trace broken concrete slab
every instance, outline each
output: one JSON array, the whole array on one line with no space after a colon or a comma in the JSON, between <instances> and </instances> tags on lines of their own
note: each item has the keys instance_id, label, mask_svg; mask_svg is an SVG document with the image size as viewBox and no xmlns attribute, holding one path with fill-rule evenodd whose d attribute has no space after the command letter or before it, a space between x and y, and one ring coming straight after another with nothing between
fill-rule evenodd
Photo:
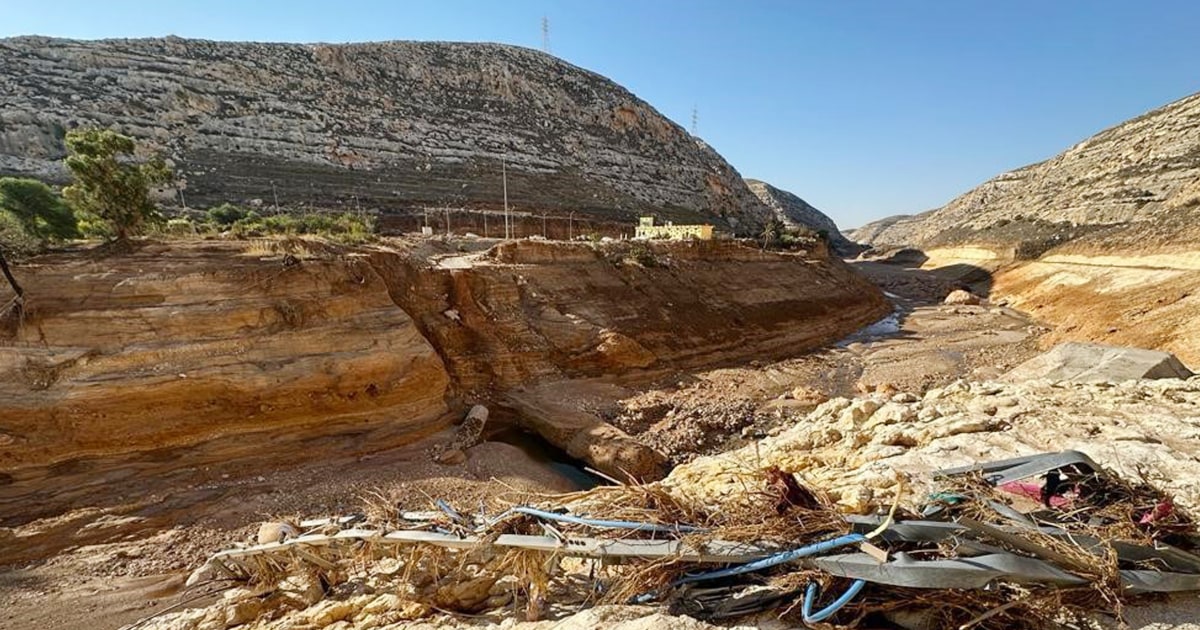
<instances>
[{"instance_id":1,"label":"broken concrete slab","mask_svg":"<svg viewBox=\"0 0 1200 630\"><path fill-rule=\"evenodd\" d=\"M1002 376L1000 380L1008 382L1019 382L1040 379L1055 381L1088 382L1121 382L1131 380L1171 378L1187 379L1194 374L1171 353L1154 350L1091 343L1070 342L1059 345L1047 352L1025 362Z\"/></svg>"}]
</instances>

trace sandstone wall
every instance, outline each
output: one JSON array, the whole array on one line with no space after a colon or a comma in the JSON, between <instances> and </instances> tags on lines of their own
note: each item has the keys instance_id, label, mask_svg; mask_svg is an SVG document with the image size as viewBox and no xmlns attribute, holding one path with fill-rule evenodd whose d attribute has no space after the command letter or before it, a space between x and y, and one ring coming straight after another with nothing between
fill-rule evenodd
<instances>
[{"instance_id":1,"label":"sandstone wall","mask_svg":"<svg viewBox=\"0 0 1200 630\"><path fill-rule=\"evenodd\" d=\"M41 469L77 460L163 450L244 434L265 449L294 449L303 438L391 424L415 436L433 429L446 411L444 395L449 379L440 359L411 319L389 299L384 282L367 263L356 259L311 259L286 267L279 257L243 253L244 245L149 246L133 254L92 259L86 254L59 254L17 268L29 298L27 316L0 336L0 468L5 480L19 483L31 468ZM321 447L311 445L293 457L319 456Z\"/></svg>"},{"instance_id":2,"label":"sandstone wall","mask_svg":"<svg viewBox=\"0 0 1200 630\"><path fill-rule=\"evenodd\" d=\"M284 469L291 463L386 449L446 427L460 403L481 401L533 412L546 406L541 398L516 395L534 385L579 378L603 378L635 383L670 370L790 356L836 340L888 313L890 306L876 288L823 250L780 255L728 241L600 244L516 241L483 250L487 243L415 239L350 250L297 241L146 243L131 255L82 250L44 256L15 269L29 296L24 320L9 319L0 334L0 523L21 522L99 500L116 501L142 477L191 479L206 466ZM661 457L631 440L608 461L570 435L560 446L604 470L661 476ZM594 417L573 419L612 444L618 432ZM564 414L551 413L539 431L553 441Z\"/></svg>"},{"instance_id":3,"label":"sandstone wall","mask_svg":"<svg viewBox=\"0 0 1200 630\"><path fill-rule=\"evenodd\" d=\"M797 354L838 339L888 313L890 306L876 287L822 250L805 255L766 252L729 241L582 244L520 241L500 245L488 253L454 257L422 265L379 254L372 260L390 282L393 298L407 309L446 359L447 369L464 390L502 389L547 379L623 374L641 369L684 368Z\"/></svg>"},{"instance_id":4,"label":"sandstone wall","mask_svg":"<svg viewBox=\"0 0 1200 630\"><path fill-rule=\"evenodd\" d=\"M500 208L503 196L501 159L507 160L508 198L517 209L578 214L608 224L633 224L638 214L650 212L681 222L707 221L751 232L770 213L717 153L631 93L603 77L537 51L494 44L399 42L341 45L230 43L175 38L89 41L22 37L0 40L0 173L61 179L64 130L79 125L111 126L169 154L184 182L187 203L200 206L257 199L291 205L366 207L404 215L424 204Z\"/></svg>"},{"instance_id":5,"label":"sandstone wall","mask_svg":"<svg viewBox=\"0 0 1200 630\"><path fill-rule=\"evenodd\" d=\"M1086 237L1050 250L1035 260L1019 260L1011 247L996 246L938 247L927 250L923 268L945 278L974 284L991 299L1024 311L1052 328L1041 340L1044 348L1065 341L1091 341L1172 352L1193 368L1200 365L1200 338L1192 332L1200 328L1200 257L1195 250L1151 247L1141 250L1122 248L1113 250L1113 243L1101 235L1097 238Z\"/></svg>"},{"instance_id":6,"label":"sandstone wall","mask_svg":"<svg viewBox=\"0 0 1200 630\"><path fill-rule=\"evenodd\" d=\"M1002 269L996 276L995 293L1009 303L1054 326L1042 341L1047 346L1063 341L1096 341L1110 344L1163 350L1173 353L1194 370L1200 368L1200 288L1197 256L1124 256L1115 261L1110 257L1060 254Z\"/></svg>"}]
</instances>

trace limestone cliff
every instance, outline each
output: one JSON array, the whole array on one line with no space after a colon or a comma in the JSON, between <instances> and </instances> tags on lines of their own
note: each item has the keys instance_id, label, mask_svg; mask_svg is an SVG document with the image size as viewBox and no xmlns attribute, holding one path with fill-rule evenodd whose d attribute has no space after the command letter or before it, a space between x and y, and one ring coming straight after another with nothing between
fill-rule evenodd
<instances>
[{"instance_id":1,"label":"limestone cliff","mask_svg":"<svg viewBox=\"0 0 1200 630\"><path fill-rule=\"evenodd\" d=\"M753 179L745 179L746 183L752 192L769 208L773 211L776 217L790 227L803 226L817 232L826 234L833 249L838 254L844 256L853 256L860 252L863 248L845 237L832 219L793 193L776 188L765 182Z\"/></svg>"},{"instance_id":2,"label":"limestone cliff","mask_svg":"<svg viewBox=\"0 0 1200 630\"><path fill-rule=\"evenodd\" d=\"M1014 247L1022 257L1035 257L1047 248L1101 229L1111 232L1158 234L1164 222L1193 228L1200 217L1200 94L1195 94L1103 131L1046 161L1001 174L939 208L913 217L891 217L862 227L849 237L873 245L941 246L968 243L984 243ZM1160 235L1163 241L1194 244L1199 233L1194 229Z\"/></svg>"},{"instance_id":3,"label":"limestone cliff","mask_svg":"<svg viewBox=\"0 0 1200 630\"><path fill-rule=\"evenodd\" d=\"M538 51L496 44L401 42L336 45L309 45L217 42L179 38L87 41L31 37L0 39L0 173L60 179L64 130L81 125L111 126L169 154L183 180L185 201L194 206L260 200L267 204L362 207L400 216L430 205L497 209L503 204L502 160L507 162L508 200L519 210L568 214L610 226L631 225L638 214L652 213L681 222L706 221L734 230L753 231L770 213L747 188L736 171L715 152L613 81Z\"/></svg>"}]
</instances>

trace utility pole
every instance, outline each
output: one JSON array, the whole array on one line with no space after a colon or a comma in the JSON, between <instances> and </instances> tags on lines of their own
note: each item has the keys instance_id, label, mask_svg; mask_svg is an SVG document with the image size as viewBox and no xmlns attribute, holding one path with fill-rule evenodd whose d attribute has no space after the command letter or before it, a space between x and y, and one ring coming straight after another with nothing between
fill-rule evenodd
<instances>
[{"instance_id":1,"label":"utility pole","mask_svg":"<svg viewBox=\"0 0 1200 630\"><path fill-rule=\"evenodd\" d=\"M184 211L187 211L186 201L183 190L184 189L180 188L178 190L181 204Z\"/></svg>"},{"instance_id":2,"label":"utility pole","mask_svg":"<svg viewBox=\"0 0 1200 630\"><path fill-rule=\"evenodd\" d=\"M506 168L506 162L504 158L502 158L502 173L504 209L505 215L505 240L511 238L510 233L510 223L507 191Z\"/></svg>"},{"instance_id":3,"label":"utility pole","mask_svg":"<svg viewBox=\"0 0 1200 630\"><path fill-rule=\"evenodd\" d=\"M574 211L570 211L568 219L569 231L569 239L567 240L573 241L573 216L575 213Z\"/></svg>"},{"instance_id":4,"label":"utility pole","mask_svg":"<svg viewBox=\"0 0 1200 630\"><path fill-rule=\"evenodd\" d=\"M273 179L271 182L274 201L273 212L274 214L278 214L279 210L279 205L277 193L275 183Z\"/></svg>"},{"instance_id":5,"label":"utility pole","mask_svg":"<svg viewBox=\"0 0 1200 630\"><path fill-rule=\"evenodd\" d=\"M543 212L543 239L547 238L547 213Z\"/></svg>"},{"instance_id":6,"label":"utility pole","mask_svg":"<svg viewBox=\"0 0 1200 630\"><path fill-rule=\"evenodd\" d=\"M450 221L450 209L447 205L444 209L446 226L446 234L448 238L451 234Z\"/></svg>"},{"instance_id":7,"label":"utility pole","mask_svg":"<svg viewBox=\"0 0 1200 630\"><path fill-rule=\"evenodd\" d=\"M488 230L487 213L486 208L483 212L483 219L484 233L485 231L484 237L489 238Z\"/></svg>"},{"instance_id":8,"label":"utility pole","mask_svg":"<svg viewBox=\"0 0 1200 630\"><path fill-rule=\"evenodd\" d=\"M543 43L542 47L544 52L548 54L550 53L549 24L548 16L544 15L542 19L542 33Z\"/></svg>"}]
</instances>

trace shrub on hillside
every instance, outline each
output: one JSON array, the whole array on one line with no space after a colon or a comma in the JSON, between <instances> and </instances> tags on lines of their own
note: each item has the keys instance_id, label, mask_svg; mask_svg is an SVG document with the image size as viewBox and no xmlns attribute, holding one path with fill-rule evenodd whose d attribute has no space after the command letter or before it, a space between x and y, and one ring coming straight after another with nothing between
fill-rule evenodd
<instances>
[{"instance_id":1,"label":"shrub on hillside","mask_svg":"<svg viewBox=\"0 0 1200 630\"><path fill-rule=\"evenodd\" d=\"M73 211L51 187L37 180L20 178L5 177L0 179L0 213L5 213L19 224L22 231L30 237L39 241L62 240L79 236L76 217Z\"/></svg>"},{"instance_id":2,"label":"shrub on hillside","mask_svg":"<svg viewBox=\"0 0 1200 630\"><path fill-rule=\"evenodd\" d=\"M218 226L231 226L238 221L246 217L254 211L228 203L226 203L210 209L206 212L208 221Z\"/></svg>"},{"instance_id":3,"label":"shrub on hillside","mask_svg":"<svg viewBox=\"0 0 1200 630\"><path fill-rule=\"evenodd\" d=\"M42 242L26 232L21 222L14 217L11 213L0 211L0 256L5 254L14 258L20 258L35 253L41 249Z\"/></svg>"},{"instance_id":4,"label":"shrub on hillside","mask_svg":"<svg viewBox=\"0 0 1200 630\"><path fill-rule=\"evenodd\" d=\"M373 239L375 235L375 222L372 217L351 213L323 213L315 212L298 215L284 214L273 215L264 217L251 210L228 226L230 233L239 238L261 237L275 235L298 236L309 235L318 236L345 243L361 243Z\"/></svg>"}]
</instances>

